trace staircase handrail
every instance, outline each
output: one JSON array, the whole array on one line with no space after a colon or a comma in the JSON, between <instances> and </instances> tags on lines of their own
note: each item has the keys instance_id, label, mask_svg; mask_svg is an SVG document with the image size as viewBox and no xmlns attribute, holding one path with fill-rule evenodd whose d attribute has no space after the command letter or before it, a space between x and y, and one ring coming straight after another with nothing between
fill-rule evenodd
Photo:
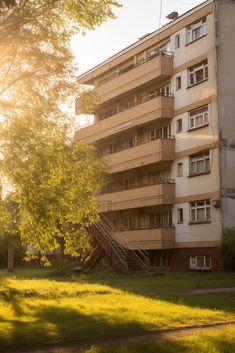
<instances>
[{"instance_id":1,"label":"staircase handrail","mask_svg":"<svg viewBox=\"0 0 235 353\"><path fill-rule=\"evenodd\" d=\"M139 249L136 250L130 249L126 243L125 241L125 245L127 246L121 246L121 249L128 249L135 258L142 268L148 269L150 261L149 262L149 257L147 251L141 247L139 243ZM113 233L120 231L118 229L103 213L100 213L100 221L101 219L103 224L105 222L110 228L110 232ZM141 258L141 256L144 257L145 261ZM141 255L140 257L137 253L140 253ZM138 243L137 241L136 243Z\"/></svg>"},{"instance_id":2,"label":"staircase handrail","mask_svg":"<svg viewBox=\"0 0 235 353\"><path fill-rule=\"evenodd\" d=\"M111 246L112 250L118 258L122 265L127 269L127 264L125 260L125 255L121 250L120 252L120 248L117 248L114 240L107 231L103 225L103 223L101 226L101 222L98 222L94 224L98 229L101 234L102 234L103 238L106 242L107 243Z\"/></svg>"}]
</instances>

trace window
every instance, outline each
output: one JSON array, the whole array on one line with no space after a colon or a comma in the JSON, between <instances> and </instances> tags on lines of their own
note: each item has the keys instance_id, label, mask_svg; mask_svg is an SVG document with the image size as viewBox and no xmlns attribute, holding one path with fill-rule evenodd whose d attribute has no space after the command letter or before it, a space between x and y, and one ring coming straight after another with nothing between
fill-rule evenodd
<instances>
[{"instance_id":1,"label":"window","mask_svg":"<svg viewBox=\"0 0 235 353\"><path fill-rule=\"evenodd\" d=\"M157 47L156 47L149 49L147 52L147 57L150 58L157 56L159 53L159 48Z\"/></svg>"},{"instance_id":2,"label":"window","mask_svg":"<svg viewBox=\"0 0 235 353\"><path fill-rule=\"evenodd\" d=\"M125 101L120 104L120 111L123 111L132 107L135 105L135 97L133 96L131 97L130 97Z\"/></svg>"},{"instance_id":3,"label":"window","mask_svg":"<svg viewBox=\"0 0 235 353\"><path fill-rule=\"evenodd\" d=\"M114 145L110 145L104 148L103 147L102 153L104 156L107 155L115 153L118 151L117 146L115 143Z\"/></svg>"},{"instance_id":4,"label":"window","mask_svg":"<svg viewBox=\"0 0 235 353\"><path fill-rule=\"evenodd\" d=\"M171 135L171 132L170 125L168 125L163 127L150 130L149 135L149 137L151 141L162 138L162 139L167 138Z\"/></svg>"},{"instance_id":5,"label":"window","mask_svg":"<svg viewBox=\"0 0 235 353\"><path fill-rule=\"evenodd\" d=\"M210 270L211 268L211 256L190 256L190 269L193 270Z\"/></svg>"},{"instance_id":6,"label":"window","mask_svg":"<svg viewBox=\"0 0 235 353\"><path fill-rule=\"evenodd\" d=\"M202 37L207 34L207 28L206 17L192 24L186 28L186 38L187 44L188 44Z\"/></svg>"},{"instance_id":7,"label":"window","mask_svg":"<svg viewBox=\"0 0 235 353\"><path fill-rule=\"evenodd\" d=\"M178 163L177 166L177 177L182 177L183 175L183 163Z\"/></svg>"},{"instance_id":8,"label":"window","mask_svg":"<svg viewBox=\"0 0 235 353\"><path fill-rule=\"evenodd\" d=\"M137 54L136 59L136 64L140 64L144 62L145 60L145 52L140 52L142 53Z\"/></svg>"},{"instance_id":9,"label":"window","mask_svg":"<svg viewBox=\"0 0 235 353\"><path fill-rule=\"evenodd\" d=\"M204 106L189 112L189 129L192 129L204 126L208 124L208 106Z\"/></svg>"},{"instance_id":10,"label":"window","mask_svg":"<svg viewBox=\"0 0 235 353\"><path fill-rule=\"evenodd\" d=\"M123 150L128 149L134 147L134 139L130 139L132 138L128 139L122 142L122 146L121 144Z\"/></svg>"},{"instance_id":11,"label":"window","mask_svg":"<svg viewBox=\"0 0 235 353\"><path fill-rule=\"evenodd\" d=\"M167 96L170 94L170 85L169 84L162 87L159 89L160 95Z\"/></svg>"},{"instance_id":12,"label":"window","mask_svg":"<svg viewBox=\"0 0 235 353\"><path fill-rule=\"evenodd\" d=\"M150 224L150 228L171 227L172 225L172 216L171 212L169 212L165 211L167 212L156 213L150 214L149 217Z\"/></svg>"},{"instance_id":13,"label":"window","mask_svg":"<svg viewBox=\"0 0 235 353\"><path fill-rule=\"evenodd\" d=\"M178 133L182 132L182 119L178 119L176 122L176 132Z\"/></svg>"},{"instance_id":14,"label":"window","mask_svg":"<svg viewBox=\"0 0 235 353\"><path fill-rule=\"evenodd\" d=\"M134 216L129 216L131 217L125 217L124 220L124 227L126 230L130 230L134 229Z\"/></svg>"},{"instance_id":15,"label":"window","mask_svg":"<svg viewBox=\"0 0 235 353\"><path fill-rule=\"evenodd\" d=\"M198 83L202 82L207 79L208 79L208 64L207 59L198 64L188 68L188 87L190 87Z\"/></svg>"},{"instance_id":16,"label":"window","mask_svg":"<svg viewBox=\"0 0 235 353\"><path fill-rule=\"evenodd\" d=\"M190 157L189 166L189 176L199 175L202 174L206 174L210 172L210 153L211 152L207 151L206 152L195 155Z\"/></svg>"},{"instance_id":17,"label":"window","mask_svg":"<svg viewBox=\"0 0 235 353\"><path fill-rule=\"evenodd\" d=\"M181 76L177 77L176 78L176 90L182 89L181 88Z\"/></svg>"},{"instance_id":18,"label":"window","mask_svg":"<svg viewBox=\"0 0 235 353\"><path fill-rule=\"evenodd\" d=\"M206 200L202 201L199 201L190 203L190 223L193 223L210 221L211 219L210 210L211 212L210 200Z\"/></svg>"},{"instance_id":19,"label":"window","mask_svg":"<svg viewBox=\"0 0 235 353\"><path fill-rule=\"evenodd\" d=\"M130 177L125 179L124 180L124 189L126 189L133 188L135 185L135 179Z\"/></svg>"},{"instance_id":20,"label":"window","mask_svg":"<svg viewBox=\"0 0 235 353\"><path fill-rule=\"evenodd\" d=\"M183 223L183 208L179 208L178 210L177 208L177 223L179 224Z\"/></svg>"},{"instance_id":21,"label":"window","mask_svg":"<svg viewBox=\"0 0 235 353\"><path fill-rule=\"evenodd\" d=\"M175 36L175 49L179 48L180 46L180 34L179 34Z\"/></svg>"}]
</instances>

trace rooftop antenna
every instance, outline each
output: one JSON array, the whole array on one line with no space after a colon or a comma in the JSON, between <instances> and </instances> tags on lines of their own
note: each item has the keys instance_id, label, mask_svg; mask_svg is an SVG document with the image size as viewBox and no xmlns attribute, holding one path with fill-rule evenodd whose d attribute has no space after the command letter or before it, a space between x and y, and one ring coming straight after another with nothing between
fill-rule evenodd
<instances>
[{"instance_id":1,"label":"rooftop antenna","mask_svg":"<svg viewBox=\"0 0 235 353\"><path fill-rule=\"evenodd\" d=\"M172 12L166 16L166 19L173 20L177 19L179 17L179 13L175 11L173 12Z\"/></svg>"}]
</instances>

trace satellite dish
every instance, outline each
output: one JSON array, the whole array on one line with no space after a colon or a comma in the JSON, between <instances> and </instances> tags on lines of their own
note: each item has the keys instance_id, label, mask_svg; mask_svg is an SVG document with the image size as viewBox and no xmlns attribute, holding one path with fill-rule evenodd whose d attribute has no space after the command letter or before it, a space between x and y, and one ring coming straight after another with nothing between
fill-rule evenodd
<instances>
[{"instance_id":1,"label":"satellite dish","mask_svg":"<svg viewBox=\"0 0 235 353\"><path fill-rule=\"evenodd\" d=\"M179 14L179 13L175 11L166 16L167 19L174 20L178 18Z\"/></svg>"}]
</instances>

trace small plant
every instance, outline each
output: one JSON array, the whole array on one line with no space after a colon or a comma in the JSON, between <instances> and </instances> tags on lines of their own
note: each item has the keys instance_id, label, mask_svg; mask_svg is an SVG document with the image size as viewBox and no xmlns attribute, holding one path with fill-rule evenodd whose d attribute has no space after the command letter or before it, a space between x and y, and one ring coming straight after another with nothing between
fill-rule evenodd
<instances>
[{"instance_id":1,"label":"small plant","mask_svg":"<svg viewBox=\"0 0 235 353\"><path fill-rule=\"evenodd\" d=\"M72 268L73 268L78 265L76 260L73 259L60 256L57 256L55 260L52 261L52 264L51 269L49 272L49 276L57 276L62 277L70 275L71 273Z\"/></svg>"}]
</instances>

